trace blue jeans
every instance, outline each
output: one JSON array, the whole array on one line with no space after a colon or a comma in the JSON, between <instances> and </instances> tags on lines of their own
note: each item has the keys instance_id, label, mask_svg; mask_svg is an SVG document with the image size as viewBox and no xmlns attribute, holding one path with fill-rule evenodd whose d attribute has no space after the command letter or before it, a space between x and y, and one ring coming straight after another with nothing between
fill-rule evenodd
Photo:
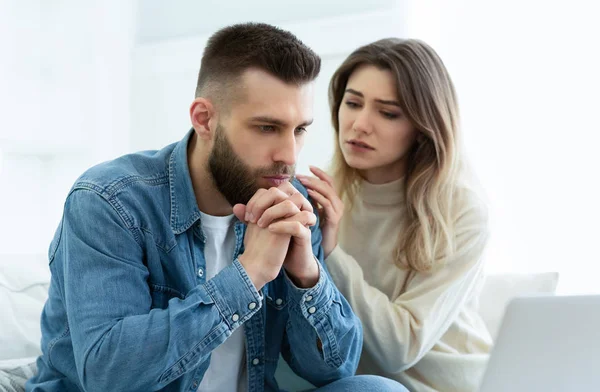
<instances>
[{"instance_id":1,"label":"blue jeans","mask_svg":"<svg viewBox=\"0 0 600 392\"><path fill-rule=\"evenodd\" d=\"M358 375L344 378L320 388L312 390L315 392L359 392L363 391L370 392L410 392L406 388L396 381L382 377L373 375Z\"/></svg>"}]
</instances>

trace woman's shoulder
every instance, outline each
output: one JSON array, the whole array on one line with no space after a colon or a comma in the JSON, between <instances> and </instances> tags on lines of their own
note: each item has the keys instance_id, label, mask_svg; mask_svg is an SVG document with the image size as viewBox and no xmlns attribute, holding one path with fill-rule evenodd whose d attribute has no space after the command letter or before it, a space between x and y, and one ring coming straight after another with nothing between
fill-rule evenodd
<instances>
[{"instance_id":1,"label":"woman's shoulder","mask_svg":"<svg viewBox=\"0 0 600 392\"><path fill-rule=\"evenodd\" d=\"M488 216L488 202L482 189L477 185L464 181L457 184L454 190L453 201L454 220L457 225L471 225L475 224L487 227L489 217Z\"/></svg>"}]
</instances>

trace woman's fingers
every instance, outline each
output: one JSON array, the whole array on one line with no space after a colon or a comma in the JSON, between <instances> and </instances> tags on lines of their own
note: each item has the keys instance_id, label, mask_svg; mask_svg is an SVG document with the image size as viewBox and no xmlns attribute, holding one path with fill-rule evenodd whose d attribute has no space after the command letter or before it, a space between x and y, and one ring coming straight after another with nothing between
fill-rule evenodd
<instances>
[{"instance_id":1,"label":"woman's fingers","mask_svg":"<svg viewBox=\"0 0 600 392\"><path fill-rule=\"evenodd\" d=\"M311 189L307 189L309 194L315 201L321 205L323 210L324 210L325 214L329 215L336 214L336 212L331 202L328 198L316 191Z\"/></svg>"},{"instance_id":2,"label":"woman's fingers","mask_svg":"<svg viewBox=\"0 0 600 392\"><path fill-rule=\"evenodd\" d=\"M313 166L309 166L310 171L316 176L327 183L333 188L335 188L333 179L331 176L321 169L317 167Z\"/></svg>"},{"instance_id":3,"label":"woman's fingers","mask_svg":"<svg viewBox=\"0 0 600 392\"><path fill-rule=\"evenodd\" d=\"M308 189L306 190L312 190L317 192L329 200L334 210L337 211L342 212L343 208L343 204L341 200L338 196L334 188L328 183L324 181L317 178L304 176L298 176L299 181ZM309 191L309 195L313 196L312 195Z\"/></svg>"}]
</instances>

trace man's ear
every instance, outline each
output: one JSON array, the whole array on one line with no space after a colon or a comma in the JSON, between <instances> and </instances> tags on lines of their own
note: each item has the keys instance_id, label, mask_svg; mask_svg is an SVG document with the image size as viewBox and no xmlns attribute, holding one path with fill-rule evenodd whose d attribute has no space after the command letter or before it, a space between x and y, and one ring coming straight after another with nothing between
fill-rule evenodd
<instances>
[{"instance_id":1,"label":"man's ear","mask_svg":"<svg viewBox=\"0 0 600 392\"><path fill-rule=\"evenodd\" d=\"M193 127L200 138L207 140L212 139L216 122L216 112L213 104L209 99L202 97L197 97L192 103L190 107L190 117Z\"/></svg>"}]
</instances>

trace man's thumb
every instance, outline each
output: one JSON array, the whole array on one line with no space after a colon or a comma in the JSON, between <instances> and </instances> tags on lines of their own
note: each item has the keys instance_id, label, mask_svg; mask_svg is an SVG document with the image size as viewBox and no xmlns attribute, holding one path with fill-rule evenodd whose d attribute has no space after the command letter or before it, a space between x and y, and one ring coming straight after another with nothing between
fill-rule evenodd
<instances>
[{"instance_id":1,"label":"man's thumb","mask_svg":"<svg viewBox=\"0 0 600 392\"><path fill-rule=\"evenodd\" d=\"M233 208L233 212L238 219L242 222L246 223L245 219L246 205L242 204L236 204Z\"/></svg>"}]
</instances>

